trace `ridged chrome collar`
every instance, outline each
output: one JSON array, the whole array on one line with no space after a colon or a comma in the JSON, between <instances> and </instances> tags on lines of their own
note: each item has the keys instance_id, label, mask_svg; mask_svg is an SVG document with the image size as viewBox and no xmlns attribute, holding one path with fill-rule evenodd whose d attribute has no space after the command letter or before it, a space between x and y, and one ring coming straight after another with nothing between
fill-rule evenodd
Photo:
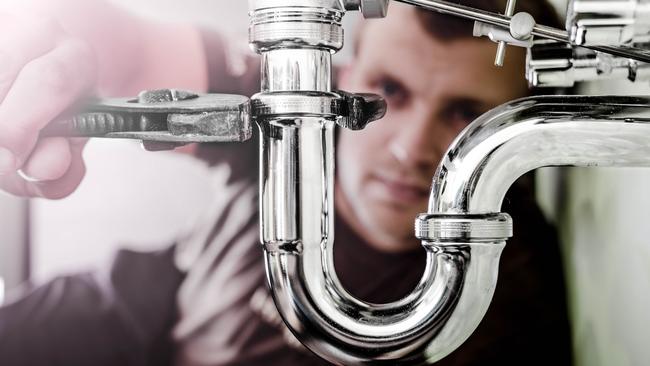
<instances>
[{"instance_id":1,"label":"ridged chrome collar","mask_svg":"<svg viewBox=\"0 0 650 366\"><path fill-rule=\"evenodd\" d=\"M471 242L486 241L505 240L513 236L513 230L512 219L508 214L502 213L495 214L466 215L428 214L422 214L417 217L415 223L415 234L418 239L428 242L435 242L437 246L442 242L450 242L457 243L463 240L467 240Z\"/></svg>"}]
</instances>

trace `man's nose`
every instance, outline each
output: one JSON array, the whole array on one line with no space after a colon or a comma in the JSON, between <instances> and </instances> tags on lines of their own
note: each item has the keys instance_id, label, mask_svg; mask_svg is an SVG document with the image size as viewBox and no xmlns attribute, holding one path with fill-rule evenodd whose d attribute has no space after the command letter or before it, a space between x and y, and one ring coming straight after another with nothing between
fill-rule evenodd
<instances>
[{"instance_id":1,"label":"man's nose","mask_svg":"<svg viewBox=\"0 0 650 366\"><path fill-rule=\"evenodd\" d=\"M446 135L439 127L439 125L430 114L421 113L409 122L400 126L391 140L389 147L391 153L401 164L410 168L422 170L430 170L433 172L447 148L449 138Z\"/></svg>"}]
</instances>

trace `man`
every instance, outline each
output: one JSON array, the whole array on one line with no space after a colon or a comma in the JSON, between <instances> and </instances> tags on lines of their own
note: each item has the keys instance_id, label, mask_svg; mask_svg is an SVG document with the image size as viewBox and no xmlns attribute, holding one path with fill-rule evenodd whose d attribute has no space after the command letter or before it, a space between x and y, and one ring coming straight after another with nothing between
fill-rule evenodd
<instances>
[{"instance_id":1,"label":"man","mask_svg":"<svg viewBox=\"0 0 650 366\"><path fill-rule=\"evenodd\" d=\"M211 162L224 181L220 194L202 225L166 252L154 254L121 253L107 278L90 275L61 278L0 309L0 358L12 364L119 365L165 364L192 365L288 365L327 364L304 349L284 327L268 295L258 238L257 195L254 144L201 146L195 154ZM361 132L339 131L337 147L335 266L343 285L353 294L372 303L396 300L413 289L423 271L424 259L417 240L413 239L413 217L426 210L430 181L436 166L454 137L477 116L491 108L527 94L521 50L511 50L504 69L493 69L494 45L487 40L471 38L471 24L393 3L388 18L367 23L360 32L353 63L340 71L339 87L344 90L377 92L385 96L389 106L388 116ZM570 346L560 262L553 231L545 222L535 205L528 176L513 186L504 205L515 221L516 236L507 245L501 261L500 278L492 305L478 329L460 348L438 363L442 365L527 364L570 364ZM56 197L68 194L81 179L79 160L72 158L78 146L65 141L34 142L36 138L5 121L10 111L16 112L22 83L19 73L0 108L0 145L9 151L2 188L17 193ZM202 59L211 66L210 73L186 78L203 83L210 79L209 89L245 93L256 91L254 66L243 78L234 79L226 71L226 56L218 50L219 38L203 33L206 49ZM525 2L539 23L552 25L553 15L542 3ZM503 7L501 1L465 1L464 3L495 12ZM48 121L46 112L22 119L35 131ZM47 170L54 153L59 153L59 171ZM17 138L2 137L4 132L15 130ZM42 182L30 182L29 176Z\"/></svg>"}]
</instances>

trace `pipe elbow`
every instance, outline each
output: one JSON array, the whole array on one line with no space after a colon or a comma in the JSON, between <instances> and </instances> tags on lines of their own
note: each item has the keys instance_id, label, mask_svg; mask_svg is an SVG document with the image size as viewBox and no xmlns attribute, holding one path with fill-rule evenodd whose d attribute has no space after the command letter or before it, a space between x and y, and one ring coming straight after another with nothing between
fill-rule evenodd
<instances>
[{"instance_id":1,"label":"pipe elbow","mask_svg":"<svg viewBox=\"0 0 650 366\"><path fill-rule=\"evenodd\" d=\"M327 260L321 262L319 253L266 253L266 268L276 305L285 322L300 341L320 356L334 363L348 365L374 364L409 365L429 364L441 359L462 344L476 328L487 310L496 285L498 262L505 241L475 244L463 243L444 246L426 245L427 262L423 278L412 293L400 301L388 304L370 304L354 298L342 288L335 276L328 276ZM324 263L314 270L314 261Z\"/></svg>"},{"instance_id":2,"label":"pipe elbow","mask_svg":"<svg viewBox=\"0 0 650 366\"><path fill-rule=\"evenodd\" d=\"M484 214L500 212L504 196L516 179L528 172L538 168L550 166L580 166L584 167L607 166L647 166L650 159L648 140L650 129L650 97L578 96L537 96L520 99L491 110L474 121L454 142L443 159L434 177L428 212L432 214Z\"/></svg>"},{"instance_id":3,"label":"pipe elbow","mask_svg":"<svg viewBox=\"0 0 650 366\"><path fill-rule=\"evenodd\" d=\"M283 134L272 134L263 145L263 158L271 167L263 171L267 184L262 185L263 208L272 206L274 214L265 215L267 228L263 231L267 275L276 305L285 322L300 341L320 356L334 363L349 365L370 364L429 364L441 359L465 341L478 325L487 310L496 285L499 258L506 239L512 235L512 221L508 215L499 213L505 193L518 177L531 170L545 166L650 166L650 97L567 97L527 97L494 109L473 122L453 143L435 174L428 212L416 221L416 236L422 240L427 256L427 264L422 279L411 294L396 302L388 304L371 304L355 298L345 291L337 278L332 260L333 194L333 131L319 120L300 119L300 129L284 127ZM295 161L309 161L310 164L295 165ZM290 151L293 155L282 155L279 151ZM282 187L282 191L272 191L272 187Z\"/></svg>"}]
</instances>

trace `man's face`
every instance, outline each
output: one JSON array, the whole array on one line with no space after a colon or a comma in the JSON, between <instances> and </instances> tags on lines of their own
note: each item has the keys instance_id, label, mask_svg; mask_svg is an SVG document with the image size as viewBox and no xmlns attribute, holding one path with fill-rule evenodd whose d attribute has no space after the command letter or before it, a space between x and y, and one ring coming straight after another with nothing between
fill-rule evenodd
<instances>
[{"instance_id":1,"label":"man's face","mask_svg":"<svg viewBox=\"0 0 650 366\"><path fill-rule=\"evenodd\" d=\"M395 251L411 248L418 243L413 238L413 226L416 215L426 211L432 177L439 162L453 140L472 120L493 107L526 95L527 91L524 75L522 51L510 49L505 68L494 67L495 44L485 39L462 38L444 42L433 38L420 24L413 8L393 4L387 18L365 24L360 35L358 50L353 65L341 76L340 87L344 90L359 92L373 92L384 96L388 104L388 111L385 118L371 124L361 132L341 131L337 147L337 212L368 240L384 250Z\"/></svg>"}]
</instances>

